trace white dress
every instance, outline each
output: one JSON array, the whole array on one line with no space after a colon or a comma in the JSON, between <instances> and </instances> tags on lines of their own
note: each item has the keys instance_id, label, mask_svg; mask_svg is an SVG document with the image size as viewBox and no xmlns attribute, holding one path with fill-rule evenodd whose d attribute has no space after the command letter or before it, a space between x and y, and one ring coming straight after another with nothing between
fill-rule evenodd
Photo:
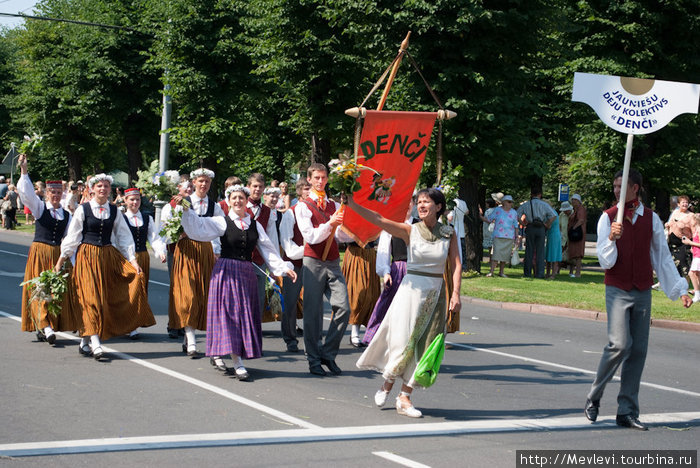
<instances>
[{"instance_id":1,"label":"white dress","mask_svg":"<svg viewBox=\"0 0 700 468\"><path fill-rule=\"evenodd\" d=\"M358 368L376 370L382 373L384 378L390 381L400 376L411 388L416 386L413 376L417 364L426 348L436 335L444 331L446 303L443 275L450 243L450 237L438 237L431 241L427 240L420 230L428 230L422 222L412 225L407 252L407 274L403 279L383 321L369 345L356 364Z\"/></svg>"}]
</instances>

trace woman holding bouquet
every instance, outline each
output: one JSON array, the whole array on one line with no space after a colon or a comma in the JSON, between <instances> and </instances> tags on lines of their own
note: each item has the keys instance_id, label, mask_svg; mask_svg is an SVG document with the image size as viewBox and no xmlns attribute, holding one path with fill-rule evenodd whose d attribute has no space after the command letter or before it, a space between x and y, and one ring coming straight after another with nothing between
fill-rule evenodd
<instances>
[{"instance_id":1,"label":"woman holding bouquet","mask_svg":"<svg viewBox=\"0 0 700 468\"><path fill-rule=\"evenodd\" d=\"M156 323L147 300L144 279L136 259L134 243L126 221L116 207L108 201L111 189L112 177L105 174L97 174L87 182L94 198L78 207L74 214L66 235L61 244L61 254L55 266L55 271L59 272L65 261L77 252L73 277L83 322L79 352L84 355L91 355L98 360L105 356L100 342L116 335L124 335L139 327L148 327Z\"/></svg>"},{"instance_id":2,"label":"woman holding bouquet","mask_svg":"<svg viewBox=\"0 0 700 468\"><path fill-rule=\"evenodd\" d=\"M210 280L215 258L220 252L220 241L217 237L204 241L192 239L185 235L181 235L174 250L169 303L169 329L184 329L185 339L181 349L191 358L197 358L195 330L207 330L207 302ZM194 187L194 193L185 199L194 214L200 217L224 216L221 206L207 196L213 179L215 175L213 171L201 168L191 172L190 179ZM174 198L177 205L171 214L184 209L181 203L182 198L179 196Z\"/></svg>"},{"instance_id":3,"label":"woman holding bouquet","mask_svg":"<svg viewBox=\"0 0 700 468\"><path fill-rule=\"evenodd\" d=\"M205 242L221 239L221 256L216 260L211 277L206 314L207 322L207 342L206 355L210 357L210 363L219 370L228 371L220 356L231 354L236 377L244 382L251 379L241 359L254 359L262 356L262 337L260 309L255 268L252 262L253 251L257 248L270 270L278 276L286 275L296 282L296 276L292 263L281 260L278 248L271 243L263 227L246 212L249 191L246 187L236 185L228 188L225 195L229 203L230 210L227 216L200 217L192 210L185 210L182 219L182 225L186 234L192 241Z\"/></svg>"},{"instance_id":4,"label":"woman holding bouquet","mask_svg":"<svg viewBox=\"0 0 700 468\"><path fill-rule=\"evenodd\" d=\"M396 378L400 377L403 381L401 391L396 400L396 407L399 414L414 418L421 417L422 413L413 406L410 397L415 384L414 371L426 349L437 335L444 332L447 310L458 313L461 307L460 301L461 265L458 252L459 244L452 227L441 224L438 220L445 210L446 202L443 193L433 188L419 190L416 199L417 211L421 222L410 225L389 220L374 212L359 205L350 197L347 205L365 219L404 241L407 245L407 274L403 279L383 321L369 345L356 364L358 368L378 370L383 373L384 383L375 396L375 403L380 407L384 405ZM447 304L443 274L448 260L452 267L453 291Z\"/></svg>"},{"instance_id":5,"label":"woman holding bouquet","mask_svg":"<svg viewBox=\"0 0 700 468\"><path fill-rule=\"evenodd\" d=\"M26 154L21 154L18 162L21 169L21 177L17 185L18 192L23 204L36 219L35 236L30 248L25 271L24 282L37 277L44 271L53 269L60 255L60 244L67 230L71 217L70 213L61 207L62 181L47 181L46 203L39 198L28 175ZM82 322L71 281L68 280L68 289L64 296L59 316L49 313L46 304L29 303L30 291L26 284L22 291L22 330L31 332L35 330L40 341L45 341L52 345L56 342L55 331L70 331L82 328ZM70 273L72 267L65 270Z\"/></svg>"}]
</instances>

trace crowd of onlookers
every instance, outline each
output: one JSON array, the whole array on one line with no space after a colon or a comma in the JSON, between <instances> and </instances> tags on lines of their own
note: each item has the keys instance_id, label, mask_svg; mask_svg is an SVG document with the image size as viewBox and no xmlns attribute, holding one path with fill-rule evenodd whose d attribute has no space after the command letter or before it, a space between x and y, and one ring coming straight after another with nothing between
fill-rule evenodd
<instances>
[{"instance_id":1,"label":"crowd of onlookers","mask_svg":"<svg viewBox=\"0 0 700 468\"><path fill-rule=\"evenodd\" d=\"M490 270L487 276L494 276L498 267L498 276L505 277L504 269L505 265L519 266L521 262L519 252L524 242L525 248L525 257L523 263L524 277L553 278L559 274L562 266L568 266L570 277L580 277L582 260L585 252L586 224L587 213L579 194L572 195L571 200L562 202L557 209L547 200L542 199L542 192L536 189L531 192L531 198L523 203L516 210L512 196L501 193L492 193L490 199L486 201L487 210L480 215L483 225L483 247L489 252L490 262Z\"/></svg>"}]
</instances>

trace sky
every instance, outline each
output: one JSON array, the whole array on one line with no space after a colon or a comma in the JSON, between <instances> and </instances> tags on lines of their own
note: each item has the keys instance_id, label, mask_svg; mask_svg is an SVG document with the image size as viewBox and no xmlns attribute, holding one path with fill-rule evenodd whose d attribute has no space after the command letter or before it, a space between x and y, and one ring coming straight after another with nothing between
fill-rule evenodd
<instances>
[{"instance_id":1,"label":"sky","mask_svg":"<svg viewBox=\"0 0 700 468\"><path fill-rule=\"evenodd\" d=\"M33 6L38 2L35 0L0 0L0 13L10 13L15 14L19 12L32 15ZM20 26L24 23L24 19L20 18L0 16L0 26L10 27L11 28Z\"/></svg>"}]
</instances>

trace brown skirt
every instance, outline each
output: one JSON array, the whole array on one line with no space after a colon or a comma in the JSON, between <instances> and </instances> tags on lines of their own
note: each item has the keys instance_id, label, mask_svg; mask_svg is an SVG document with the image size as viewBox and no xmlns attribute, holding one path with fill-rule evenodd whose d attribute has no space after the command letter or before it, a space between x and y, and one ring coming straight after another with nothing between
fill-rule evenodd
<instances>
[{"instance_id":1,"label":"brown skirt","mask_svg":"<svg viewBox=\"0 0 700 468\"><path fill-rule=\"evenodd\" d=\"M68 261L65 265L65 270L69 273L68 280L68 288L64 298L61 311L57 317L49 313L45 303L29 303L30 292L27 285L23 286L22 294L21 325L22 331L35 331L35 324L41 329L49 326L56 331L74 331L82 328L82 317L77 303L77 299L71 275L73 268ZM30 280L40 275L43 271L53 269L60 255L60 246L53 246L35 241L30 248L25 271L24 281Z\"/></svg>"},{"instance_id":2,"label":"brown skirt","mask_svg":"<svg viewBox=\"0 0 700 468\"><path fill-rule=\"evenodd\" d=\"M79 247L73 277L79 303L82 310L83 328L80 332L82 336L98 335L102 341L114 336L127 334L139 327L149 327L156 323L147 299L143 275L138 275L135 269L114 246L96 246L82 243Z\"/></svg>"},{"instance_id":3,"label":"brown skirt","mask_svg":"<svg viewBox=\"0 0 700 468\"><path fill-rule=\"evenodd\" d=\"M348 324L355 325L367 325L372 312L381 292L380 285L380 280L376 273L376 251L372 249L364 249L355 245L349 245L345 253L342 266L342 272L346 280L349 304L351 312Z\"/></svg>"},{"instance_id":4,"label":"brown skirt","mask_svg":"<svg viewBox=\"0 0 700 468\"><path fill-rule=\"evenodd\" d=\"M150 256L148 251L141 252L136 252L136 258L137 262L143 273L146 293L148 293L150 272Z\"/></svg>"},{"instance_id":5,"label":"brown skirt","mask_svg":"<svg viewBox=\"0 0 700 468\"><path fill-rule=\"evenodd\" d=\"M174 252L171 279L169 309L169 329L179 329L188 326L198 330L206 330L207 318L207 305L209 285L215 261L211 242L199 242L186 238L178 241Z\"/></svg>"}]
</instances>

